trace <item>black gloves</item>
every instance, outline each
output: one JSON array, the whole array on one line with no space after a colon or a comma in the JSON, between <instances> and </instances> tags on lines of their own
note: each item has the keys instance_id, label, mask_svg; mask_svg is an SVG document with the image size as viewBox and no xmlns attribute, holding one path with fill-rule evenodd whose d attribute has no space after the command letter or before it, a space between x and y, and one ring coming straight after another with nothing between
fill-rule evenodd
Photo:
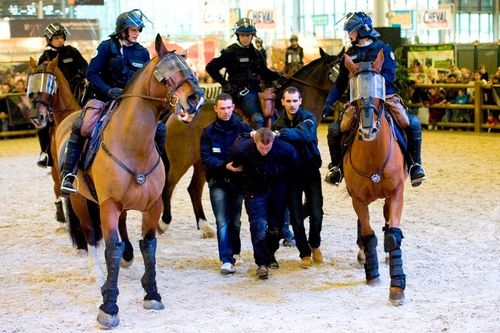
<instances>
[{"instance_id":1,"label":"black gloves","mask_svg":"<svg viewBox=\"0 0 500 333\"><path fill-rule=\"evenodd\" d=\"M123 90L124 89L120 88L114 87L116 88L111 88L108 92L108 96L113 99L117 99L121 94Z\"/></svg>"},{"instance_id":2,"label":"black gloves","mask_svg":"<svg viewBox=\"0 0 500 333\"><path fill-rule=\"evenodd\" d=\"M235 94L236 96L239 92L239 88L236 85L229 83L227 83L223 88L223 92L227 93L234 96Z\"/></svg>"}]
</instances>

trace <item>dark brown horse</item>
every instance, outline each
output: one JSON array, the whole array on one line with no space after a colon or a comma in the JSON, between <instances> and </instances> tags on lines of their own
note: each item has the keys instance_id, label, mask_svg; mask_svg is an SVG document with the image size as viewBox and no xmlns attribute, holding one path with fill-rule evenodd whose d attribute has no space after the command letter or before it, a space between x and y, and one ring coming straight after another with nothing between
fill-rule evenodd
<instances>
[{"instance_id":1,"label":"dark brown horse","mask_svg":"<svg viewBox=\"0 0 500 333\"><path fill-rule=\"evenodd\" d=\"M189 122L198 112L203 100L203 94L193 73L181 56L167 50L158 34L155 45L158 56L153 58L141 71L137 72L125 89L118 105L109 116L109 120L102 132L100 145L93 162L84 173L81 169L78 173L78 194L98 203L103 234L106 243L105 254L107 270L107 279L101 289L103 300L97 319L100 324L106 327L115 327L119 322L117 301L118 293L118 275L125 244L120 239L119 218L124 211L132 209L142 212L142 237L139 246L144 259L145 269L141 282L146 294L143 305L147 309L159 310L164 308L156 283L156 231L163 207L161 195L165 181L164 169L161 165L160 155L155 146L154 137L157 124L163 113L174 110L176 117L184 122ZM78 114L72 114L61 123L56 132L57 151L60 156L71 131L71 127Z\"/></svg>"},{"instance_id":2,"label":"dark brown horse","mask_svg":"<svg viewBox=\"0 0 500 333\"><path fill-rule=\"evenodd\" d=\"M176 185L189 168L193 165L193 174L188 189L195 215L197 227L201 232L203 238L215 236L215 232L212 226L207 222L202 203L203 188L205 183L205 172L200 155L200 139L203 128L213 121L216 115L213 109L213 103L207 102L202 108L199 117L186 126L177 126L178 121L170 118L167 123L167 129L166 152L169 162L166 169L167 175L166 183L163 193L164 210L160 224L161 231L165 231L172 220L171 209L171 198ZM340 55L334 56L328 55L320 48L320 57L302 68L292 77L288 79L278 91L276 103L280 104L281 93L285 88L292 85L298 87L305 97L303 101L303 107L313 112L319 122L321 118L321 110L327 95L333 84L329 77L329 73L333 66L338 62ZM271 113L275 111L267 111Z\"/></svg>"},{"instance_id":3,"label":"dark brown horse","mask_svg":"<svg viewBox=\"0 0 500 333\"><path fill-rule=\"evenodd\" d=\"M364 252L365 260L364 265L367 282L371 286L380 283L378 268L377 248L377 238L370 225L369 204L378 199L385 199L383 211L386 224L384 228L384 250L389 253L390 272L391 280L389 296L391 302L397 306L404 302L405 277L400 246L403 237L400 228L403 203L404 182L408 175L406 170L404 156L396 140L394 123L384 105L385 93L385 86L384 79L379 73L384 59L381 51L373 63L360 63L354 64L349 55L344 57L345 64L350 73L350 102L346 109L341 127L350 128L349 124L353 124L350 135L352 142L343 158L344 174L347 190L352 199L352 204L358 218L359 237L358 242Z\"/></svg>"}]
</instances>

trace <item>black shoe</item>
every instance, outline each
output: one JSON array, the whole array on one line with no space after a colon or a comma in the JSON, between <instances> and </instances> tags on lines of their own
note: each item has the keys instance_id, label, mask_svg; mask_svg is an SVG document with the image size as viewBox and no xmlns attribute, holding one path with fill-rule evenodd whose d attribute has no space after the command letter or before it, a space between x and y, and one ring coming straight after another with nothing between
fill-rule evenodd
<instances>
[{"instance_id":1,"label":"black shoe","mask_svg":"<svg viewBox=\"0 0 500 333\"><path fill-rule=\"evenodd\" d=\"M76 193L77 191L73 186L73 181L77 179L76 175L70 173L66 175L63 178L60 190L61 190L62 195L68 195Z\"/></svg>"},{"instance_id":2,"label":"black shoe","mask_svg":"<svg viewBox=\"0 0 500 333\"><path fill-rule=\"evenodd\" d=\"M49 162L49 157L47 153L43 152L41 153L40 154L38 162L37 160L37 165L42 168L46 168L48 166Z\"/></svg>"},{"instance_id":3,"label":"black shoe","mask_svg":"<svg viewBox=\"0 0 500 333\"><path fill-rule=\"evenodd\" d=\"M415 164L410 167L410 176L412 187L416 187L422 184L422 183L426 178L425 172L421 165L417 164Z\"/></svg>"},{"instance_id":4,"label":"black shoe","mask_svg":"<svg viewBox=\"0 0 500 333\"><path fill-rule=\"evenodd\" d=\"M269 275L267 267L265 265L261 265L260 267L259 265L256 272L259 279L264 280L268 279Z\"/></svg>"},{"instance_id":5,"label":"black shoe","mask_svg":"<svg viewBox=\"0 0 500 333\"><path fill-rule=\"evenodd\" d=\"M332 185L339 186L343 178L341 170L338 166L332 166L330 163L329 167L329 171L325 177L325 182L326 182Z\"/></svg>"}]
</instances>

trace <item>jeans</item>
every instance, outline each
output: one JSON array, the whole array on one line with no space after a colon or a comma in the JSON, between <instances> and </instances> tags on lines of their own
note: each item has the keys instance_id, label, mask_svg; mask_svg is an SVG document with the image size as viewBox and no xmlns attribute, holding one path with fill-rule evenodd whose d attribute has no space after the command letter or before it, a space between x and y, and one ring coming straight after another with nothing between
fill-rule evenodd
<instances>
[{"instance_id":1,"label":"jeans","mask_svg":"<svg viewBox=\"0 0 500 333\"><path fill-rule=\"evenodd\" d=\"M315 169L303 174L295 183L290 186L289 190L289 202L290 218L295 236L296 245L298 249L301 258L311 255L311 248L319 248L321 243L321 237L320 235L322 227L323 209L323 200L321 184L321 176L319 170ZM302 193L304 193L307 206L307 212L309 215L309 237L306 236L304 221L305 216L302 205Z\"/></svg>"},{"instance_id":2,"label":"jeans","mask_svg":"<svg viewBox=\"0 0 500 333\"><path fill-rule=\"evenodd\" d=\"M282 231L283 235L283 239L290 241L294 239L294 235L292 231L290 229L290 214L288 209L286 209L284 215L284 221Z\"/></svg>"},{"instance_id":3,"label":"jeans","mask_svg":"<svg viewBox=\"0 0 500 333\"><path fill-rule=\"evenodd\" d=\"M279 247L279 242L283 225L283 219L286 201L284 200L285 190L285 182L279 184L275 184L262 193L245 196L245 207L249 218L251 237L254 253L255 262L258 266L270 264L275 253Z\"/></svg>"},{"instance_id":4,"label":"jeans","mask_svg":"<svg viewBox=\"0 0 500 333\"><path fill-rule=\"evenodd\" d=\"M261 109L257 91L249 91L246 95L239 98L239 105L247 118L249 119L250 125L253 129L257 129L263 127L264 120Z\"/></svg>"},{"instance_id":5,"label":"jeans","mask_svg":"<svg viewBox=\"0 0 500 333\"><path fill-rule=\"evenodd\" d=\"M241 223L241 215L243 196L241 189L238 187L231 188L225 184L220 184L211 180L209 183L209 191L211 204L215 216L217 229L218 247L220 261L224 263L235 263L233 255L240 253L241 249L240 233Z\"/></svg>"}]
</instances>

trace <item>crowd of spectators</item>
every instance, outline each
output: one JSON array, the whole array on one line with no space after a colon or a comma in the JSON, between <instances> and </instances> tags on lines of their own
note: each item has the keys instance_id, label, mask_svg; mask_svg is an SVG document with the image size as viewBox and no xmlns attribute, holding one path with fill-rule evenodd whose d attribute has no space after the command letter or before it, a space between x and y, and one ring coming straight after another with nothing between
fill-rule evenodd
<instances>
[{"instance_id":1,"label":"crowd of spectators","mask_svg":"<svg viewBox=\"0 0 500 333\"><path fill-rule=\"evenodd\" d=\"M473 72L469 69L464 67L460 68L453 66L447 70L431 71L417 73L415 77L415 84L430 84L434 83L453 84L468 84L472 87L462 88L433 88L411 87L411 94L412 112L428 112L428 129L437 129L437 122L444 122L469 123L474 121L472 109L450 109L431 107L435 105L468 104L474 104L474 91L473 84L478 81L482 82L483 84L500 85L500 67L498 67L495 74L491 75L486 71L486 66L482 65L481 67ZM500 115L498 110L488 110L484 116L485 122L489 125L500 125ZM493 89L485 89L484 91L482 103L488 105L496 105L498 102L495 98Z\"/></svg>"},{"instance_id":2,"label":"crowd of spectators","mask_svg":"<svg viewBox=\"0 0 500 333\"><path fill-rule=\"evenodd\" d=\"M26 96L26 92L28 75L24 70L16 72L11 70L0 72L0 132L7 131L16 128L20 128L31 127L30 123L21 115L30 107L29 102Z\"/></svg>"}]
</instances>

